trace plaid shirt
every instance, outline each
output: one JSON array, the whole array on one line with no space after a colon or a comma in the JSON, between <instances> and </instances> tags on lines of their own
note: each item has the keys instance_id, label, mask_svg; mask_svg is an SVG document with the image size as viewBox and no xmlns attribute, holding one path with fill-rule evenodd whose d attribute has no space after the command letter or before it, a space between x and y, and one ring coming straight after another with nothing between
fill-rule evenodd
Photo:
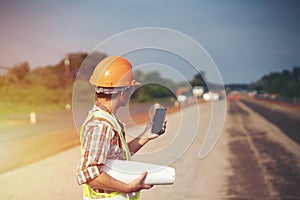
<instances>
[{"instance_id":1,"label":"plaid shirt","mask_svg":"<svg viewBox=\"0 0 300 200\"><path fill-rule=\"evenodd\" d=\"M126 160L126 152L122 148L121 141L117 131L112 124L108 121L102 118L98 118L94 117L88 122L84 125L84 129L82 134L81 145L82 147L81 158L77 173L77 180L79 184L87 183L95 178L100 175L101 171L101 165L105 164L107 159L113 159ZM104 106L96 103L91 111L94 112L101 109L111 114ZM118 121L122 129L123 135L125 136L124 128L124 124ZM102 190L98 190L99 192Z\"/></svg>"}]
</instances>

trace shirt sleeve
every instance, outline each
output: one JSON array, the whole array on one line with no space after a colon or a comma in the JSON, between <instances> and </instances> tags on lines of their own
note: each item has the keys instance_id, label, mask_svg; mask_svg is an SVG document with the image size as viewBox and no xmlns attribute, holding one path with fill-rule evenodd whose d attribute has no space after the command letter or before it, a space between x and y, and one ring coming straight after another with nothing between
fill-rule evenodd
<instances>
[{"instance_id":1,"label":"shirt sleeve","mask_svg":"<svg viewBox=\"0 0 300 200\"><path fill-rule=\"evenodd\" d=\"M92 121L85 126L84 131L82 137L82 148L81 159L80 164L78 168L77 180L79 184L83 184L88 182L100 175L101 171L101 165L105 164L107 155L109 151L112 137L113 135L113 131L111 127L104 122L98 121Z\"/></svg>"}]
</instances>

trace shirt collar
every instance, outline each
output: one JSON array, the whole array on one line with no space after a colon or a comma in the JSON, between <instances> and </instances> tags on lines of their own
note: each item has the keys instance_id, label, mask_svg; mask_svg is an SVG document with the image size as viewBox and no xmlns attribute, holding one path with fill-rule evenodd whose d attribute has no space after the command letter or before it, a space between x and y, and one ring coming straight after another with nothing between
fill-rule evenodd
<instances>
[{"instance_id":1,"label":"shirt collar","mask_svg":"<svg viewBox=\"0 0 300 200\"><path fill-rule=\"evenodd\" d=\"M108 114L112 114L109 110L109 109L104 106L104 105L97 101L96 100L95 105L96 107L101 109L104 110L104 111L110 113Z\"/></svg>"}]
</instances>

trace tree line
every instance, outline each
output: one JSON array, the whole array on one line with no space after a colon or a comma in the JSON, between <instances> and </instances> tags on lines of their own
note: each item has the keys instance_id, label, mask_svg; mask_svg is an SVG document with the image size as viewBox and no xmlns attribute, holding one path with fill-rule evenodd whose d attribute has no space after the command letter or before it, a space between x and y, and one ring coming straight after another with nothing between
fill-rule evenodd
<instances>
[{"instance_id":1,"label":"tree line","mask_svg":"<svg viewBox=\"0 0 300 200\"><path fill-rule=\"evenodd\" d=\"M5 113L23 111L29 111L33 107L38 110L57 108L62 108L67 104L71 104L72 91L72 87L76 77L77 72L88 54L79 52L79 53L68 53L65 58L60 60L57 64L40 67L38 67L31 69L28 62L22 62L15 65L8 69L7 73L0 75L0 112ZM90 67L98 61L106 57L106 54L97 52L90 55L95 57L95 63L89 63Z\"/></svg>"},{"instance_id":2,"label":"tree line","mask_svg":"<svg viewBox=\"0 0 300 200\"><path fill-rule=\"evenodd\" d=\"M252 84L252 88L260 93L266 93L275 95L277 99L281 100L292 101L299 101L300 99L300 66L295 66L290 70L284 70L280 72L272 72L264 76L254 83Z\"/></svg>"},{"instance_id":3,"label":"tree line","mask_svg":"<svg viewBox=\"0 0 300 200\"><path fill-rule=\"evenodd\" d=\"M77 76L84 80L88 81L91 74L96 64L107 56L105 53L95 52L90 54L79 52L77 53L70 53L68 54L56 64L31 69L28 62L23 62L15 65L8 70L6 74L0 76L0 93L1 97L0 102L0 109L10 109L10 111L17 111L10 108L19 108L21 104L28 105L28 110L30 106L45 108L48 107L63 107L67 104L72 104L72 91L74 82ZM137 89L132 96L132 102L144 102L153 101L158 99L175 100L175 91L177 87L186 85L182 83L175 83L171 80L163 77L157 72L153 72L145 73L141 71L136 71L135 76L139 82L151 82L151 84L147 84ZM205 84L204 79L202 79L204 72L198 74L191 80L191 84L194 85ZM83 65L86 73L80 73L80 66Z\"/></svg>"}]
</instances>

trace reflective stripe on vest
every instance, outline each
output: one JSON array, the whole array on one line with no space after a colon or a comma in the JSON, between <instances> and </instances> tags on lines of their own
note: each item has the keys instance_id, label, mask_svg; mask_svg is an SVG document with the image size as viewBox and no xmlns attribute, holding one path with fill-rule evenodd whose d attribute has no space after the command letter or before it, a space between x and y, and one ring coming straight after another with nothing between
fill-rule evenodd
<instances>
[{"instance_id":1,"label":"reflective stripe on vest","mask_svg":"<svg viewBox=\"0 0 300 200\"><path fill-rule=\"evenodd\" d=\"M82 137L84 129L84 126L94 118L102 118L106 120L112 124L117 131L120 138L122 147L126 154L126 158L127 160L131 160L131 155L127 144L122 132L122 129L119 124L115 117L107 112L106 112L102 110L98 110L94 112L90 111L81 129L80 134L81 150L81 152L83 147L82 144ZM99 193L95 191L86 184L83 184L83 193L84 197L91 199L111 198L112 199L116 197L121 195L120 192L104 193ZM131 197L126 198L128 199L133 200L138 200L140 196L140 192L137 192L135 196Z\"/></svg>"}]
</instances>

